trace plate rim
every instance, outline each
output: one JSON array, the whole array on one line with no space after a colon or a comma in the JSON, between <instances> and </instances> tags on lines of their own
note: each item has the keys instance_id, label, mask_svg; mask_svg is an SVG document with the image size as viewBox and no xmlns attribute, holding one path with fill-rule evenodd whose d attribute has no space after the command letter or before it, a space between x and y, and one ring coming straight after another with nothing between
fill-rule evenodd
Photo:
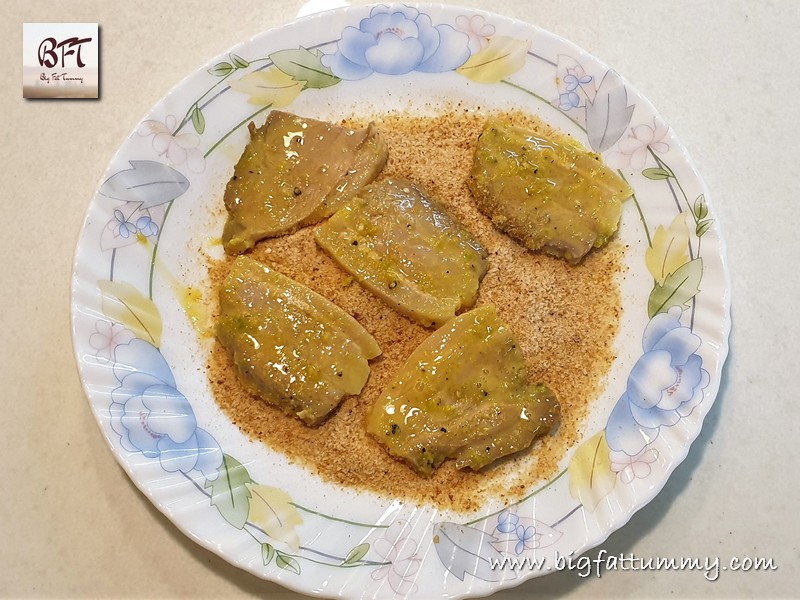
<instances>
[{"instance_id":1,"label":"plate rim","mask_svg":"<svg viewBox=\"0 0 800 600\"><path fill-rule=\"evenodd\" d=\"M156 498L147 483L136 476L135 469L117 449L99 414L87 382L78 339L78 312L77 307L79 260L87 228L103 181L108 179L115 163L125 154L126 144L136 133L135 127L122 142L109 162L88 204L73 255L70 292L71 340L83 391L89 403L96 422L114 458L137 488L181 532L205 549L216 554L226 561L260 578L272 581L298 593L320 595L319 591L295 584L295 579L277 578L250 568L220 546L196 534L183 520L176 518L167 504ZM711 387L704 399L704 414L677 456L669 463L657 485L653 486L649 495L625 513L625 517L598 539L593 539L579 550L581 554L603 544L611 533L624 527L636 513L650 503L663 489L678 466L686 460L692 447L700 435L705 421L724 384L725 368L730 351L732 288L726 241L722 231L722 225L717 217L714 224L718 234L721 287L724 291L721 304L722 323L718 323L721 340L716 356L715 377L710 380ZM225 52L211 59L184 77L164 94L136 123L140 124L156 113L161 105L169 98L179 94L187 82L200 71L241 48L251 45L261 38L307 23L328 18L330 13L357 13L383 5L371 4L344 7L305 16L258 33L245 41L236 43ZM505 21L551 38L589 57L598 65L609 70L613 70L603 61L576 44L535 24L482 9L434 3L403 3L421 11L433 9L447 13L458 11L468 14L476 14ZM682 151L684 164L701 188L705 197L709 213L716 216L713 199L693 160L673 130L672 135ZM643 103L655 116L660 114L649 99L643 95L623 76L617 74L624 85L635 92L637 102ZM490 585L487 594L518 585L534 577L524 576ZM454 598L471 597L470 590L446 597Z\"/></svg>"}]
</instances>

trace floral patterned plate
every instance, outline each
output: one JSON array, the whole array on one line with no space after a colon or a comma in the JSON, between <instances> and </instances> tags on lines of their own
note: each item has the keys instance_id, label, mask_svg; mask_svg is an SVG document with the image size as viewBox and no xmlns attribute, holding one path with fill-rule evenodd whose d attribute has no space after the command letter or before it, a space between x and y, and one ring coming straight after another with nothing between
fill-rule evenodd
<instances>
[{"instance_id":1,"label":"floral patterned plate","mask_svg":"<svg viewBox=\"0 0 800 600\"><path fill-rule=\"evenodd\" d=\"M705 188L677 139L652 106L615 72L574 45L530 25L488 13L455 7L398 5L351 7L310 16L247 41L189 76L153 108L117 152L91 203L76 253L72 304L75 353L89 402L114 455L145 495L187 535L241 568L301 592L326 596L415 598L480 596L547 572L601 542L655 495L685 456L717 394L729 330L729 284L720 232ZM360 109L431 107L447 98L491 108L521 107L583 140L631 183L636 196L625 204L619 236L630 247L622 290L624 312L613 369L585 424L586 437L563 458L560 473L511 506L486 506L475 515L454 514L327 485L284 457L246 439L216 407L204 371L209 339L194 328L202 319L205 272L203 253L215 254L224 216L218 207L224 185L247 139L246 123L261 123L273 106L320 118L336 118Z\"/></svg>"}]
</instances>

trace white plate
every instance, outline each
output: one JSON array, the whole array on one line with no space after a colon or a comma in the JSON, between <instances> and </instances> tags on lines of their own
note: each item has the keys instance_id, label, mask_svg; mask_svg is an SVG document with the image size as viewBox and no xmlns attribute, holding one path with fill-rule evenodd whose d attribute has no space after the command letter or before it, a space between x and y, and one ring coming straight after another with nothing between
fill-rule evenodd
<instances>
[{"instance_id":1,"label":"white plate","mask_svg":"<svg viewBox=\"0 0 800 600\"><path fill-rule=\"evenodd\" d=\"M102 432L119 462L146 496L186 534L239 567L298 591L326 596L478 597L549 571L601 542L655 496L686 454L717 394L730 325L729 286L720 231L704 186L677 139L648 102L612 70L572 44L528 24L471 9L431 5L349 8L317 14L265 33L217 58L184 80L157 105L120 148L91 203L76 253L72 303L75 350L83 384ZM616 341L618 353L602 395L593 403L582 441L563 458L561 473L507 508L493 504L472 515L452 514L328 485L262 445L247 440L216 407L204 371L207 343L193 330L191 290L205 285L204 252L219 252L212 242L221 232L220 194L247 139L246 122L263 122L270 105L321 118L340 117L358 110L435 106L446 97L489 108L522 108L577 136L623 174L635 190L635 199L625 204L619 238L629 246L626 277L622 285L623 321ZM493 568L494 561L528 559L520 568Z\"/></svg>"}]
</instances>

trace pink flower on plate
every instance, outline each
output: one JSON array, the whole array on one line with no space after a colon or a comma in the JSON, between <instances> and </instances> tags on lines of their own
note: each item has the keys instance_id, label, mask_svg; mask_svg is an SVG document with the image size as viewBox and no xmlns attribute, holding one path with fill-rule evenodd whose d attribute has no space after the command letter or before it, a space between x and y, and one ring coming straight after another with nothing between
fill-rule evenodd
<instances>
[{"instance_id":1,"label":"pink flower on plate","mask_svg":"<svg viewBox=\"0 0 800 600\"><path fill-rule=\"evenodd\" d=\"M145 120L140 125L137 132L141 137L153 136L152 143L154 149L160 156L165 157L170 164L176 166L186 164L191 171L198 173L203 171L205 167L205 159L198 147L200 143L200 137L193 132L180 133L176 132L177 120L174 115L168 115L163 122L156 120Z\"/></svg>"},{"instance_id":2,"label":"pink flower on plate","mask_svg":"<svg viewBox=\"0 0 800 600\"><path fill-rule=\"evenodd\" d=\"M373 548L387 563L372 572L371 577L376 583L385 580L396 594L407 595L416 591L417 586L414 580L421 564L421 559L416 556L417 542L410 538L405 531L407 523L403 521L396 521L385 531L384 535L373 543Z\"/></svg>"},{"instance_id":3,"label":"pink flower on plate","mask_svg":"<svg viewBox=\"0 0 800 600\"><path fill-rule=\"evenodd\" d=\"M456 28L469 36L468 46L471 53L474 54L484 49L488 46L488 38L495 34L496 30L495 25L487 24L485 18L481 15L474 15L470 17L461 15L456 18Z\"/></svg>"},{"instance_id":4,"label":"pink flower on plate","mask_svg":"<svg viewBox=\"0 0 800 600\"><path fill-rule=\"evenodd\" d=\"M611 460L611 470L617 473L621 482L628 485L636 479L642 479L650 475L652 470L651 465L658 459L659 455L658 450L646 447L634 457L620 451L612 451L610 456Z\"/></svg>"},{"instance_id":5,"label":"pink flower on plate","mask_svg":"<svg viewBox=\"0 0 800 600\"><path fill-rule=\"evenodd\" d=\"M95 332L90 336L89 341L90 346L97 351L95 355L100 362L106 363L110 362L115 350L118 345L127 343L134 339L133 333L121 325L107 321L100 320L95 323Z\"/></svg>"},{"instance_id":6,"label":"pink flower on plate","mask_svg":"<svg viewBox=\"0 0 800 600\"><path fill-rule=\"evenodd\" d=\"M608 153L605 160L608 166L618 169L622 169L630 167L636 170L643 169L647 163L648 153L648 148L655 152L664 153L669 150L669 145L664 140L670 128L658 118L654 118L653 126L642 124L631 128L631 133L620 141L618 145L618 150Z\"/></svg>"}]
</instances>

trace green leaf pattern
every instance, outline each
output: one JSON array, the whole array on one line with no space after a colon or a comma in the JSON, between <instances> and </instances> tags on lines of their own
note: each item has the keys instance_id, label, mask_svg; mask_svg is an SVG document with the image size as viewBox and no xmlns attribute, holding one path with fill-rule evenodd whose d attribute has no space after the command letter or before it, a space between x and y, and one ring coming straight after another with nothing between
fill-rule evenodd
<instances>
[{"instance_id":1,"label":"green leaf pattern","mask_svg":"<svg viewBox=\"0 0 800 600\"><path fill-rule=\"evenodd\" d=\"M267 566L272 560L275 554L275 548L270 544L265 542L261 544L262 561L264 566Z\"/></svg>"},{"instance_id":2,"label":"green leaf pattern","mask_svg":"<svg viewBox=\"0 0 800 600\"><path fill-rule=\"evenodd\" d=\"M226 454L216 480L207 482L205 487L211 489L211 504L217 508L224 519L234 527L241 529L245 526L249 512L249 501L251 494L247 486L252 481L245 467L235 459Z\"/></svg>"},{"instance_id":3,"label":"green leaf pattern","mask_svg":"<svg viewBox=\"0 0 800 600\"><path fill-rule=\"evenodd\" d=\"M321 51L313 52L301 47L297 49L277 51L269 55L269 59L273 62L276 67L296 81L305 83L306 88L320 89L338 84L341 80L327 67L322 64L321 59L323 55Z\"/></svg>"},{"instance_id":4,"label":"green leaf pattern","mask_svg":"<svg viewBox=\"0 0 800 600\"><path fill-rule=\"evenodd\" d=\"M203 135L205 128L205 119L201 109L197 104L192 111L191 117L194 129L198 134Z\"/></svg>"},{"instance_id":5,"label":"green leaf pattern","mask_svg":"<svg viewBox=\"0 0 800 600\"><path fill-rule=\"evenodd\" d=\"M290 555L277 550L275 552L275 559L276 565L282 569L287 570L296 574L299 575L301 571L298 561Z\"/></svg>"},{"instance_id":6,"label":"green leaf pattern","mask_svg":"<svg viewBox=\"0 0 800 600\"><path fill-rule=\"evenodd\" d=\"M230 57L232 62L235 67L242 69L249 67L250 63L241 57L231 52Z\"/></svg>"},{"instance_id":7,"label":"green leaf pattern","mask_svg":"<svg viewBox=\"0 0 800 600\"><path fill-rule=\"evenodd\" d=\"M703 270L702 258L696 258L680 267L666 278L663 285L656 284L653 289L648 300L648 316L651 318L657 314L668 311L672 306L679 306L683 309L689 308L689 301L699 293Z\"/></svg>"},{"instance_id":8,"label":"green leaf pattern","mask_svg":"<svg viewBox=\"0 0 800 600\"><path fill-rule=\"evenodd\" d=\"M232 73L236 68L231 63L223 61L216 64L211 68L208 71L209 74L219 77L223 77L228 75Z\"/></svg>"},{"instance_id":9,"label":"green leaf pattern","mask_svg":"<svg viewBox=\"0 0 800 600\"><path fill-rule=\"evenodd\" d=\"M351 550L346 557L342 563L344 565L352 565L357 563L364 558L370 548L370 544L365 542L358 545Z\"/></svg>"},{"instance_id":10,"label":"green leaf pattern","mask_svg":"<svg viewBox=\"0 0 800 600\"><path fill-rule=\"evenodd\" d=\"M661 180L669 178L671 175L671 173L663 168L656 167L654 168L647 168L642 171L642 175L647 178L653 180Z\"/></svg>"}]
</instances>

